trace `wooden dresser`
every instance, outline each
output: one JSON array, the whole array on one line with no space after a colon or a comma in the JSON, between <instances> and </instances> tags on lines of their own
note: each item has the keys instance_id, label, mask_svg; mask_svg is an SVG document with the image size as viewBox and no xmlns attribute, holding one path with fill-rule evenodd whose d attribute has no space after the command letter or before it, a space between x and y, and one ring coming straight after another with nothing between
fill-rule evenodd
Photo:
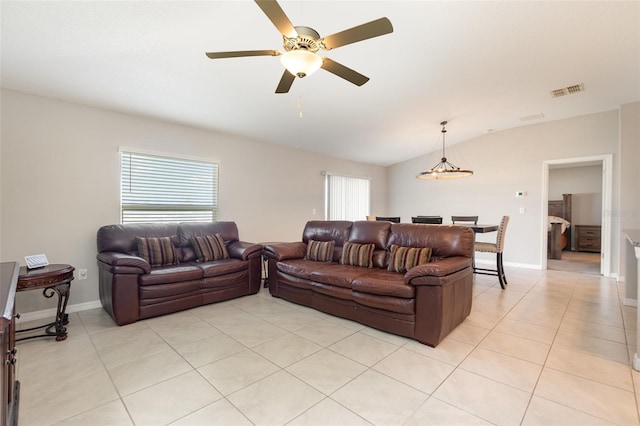
<instances>
[{"instance_id":1,"label":"wooden dresser","mask_svg":"<svg viewBox=\"0 0 640 426\"><path fill-rule=\"evenodd\" d=\"M601 226L597 225L575 225L576 241L576 251L593 252L601 253Z\"/></svg>"},{"instance_id":2,"label":"wooden dresser","mask_svg":"<svg viewBox=\"0 0 640 426\"><path fill-rule=\"evenodd\" d=\"M19 384L15 376L16 351L15 342L15 320L14 307L17 284L19 273L19 264L15 262L2 262L0 266L0 337L2 356L2 365L0 369L0 385L2 401L0 410L2 411L0 422L1 426L17 425L18 418Z\"/></svg>"}]
</instances>

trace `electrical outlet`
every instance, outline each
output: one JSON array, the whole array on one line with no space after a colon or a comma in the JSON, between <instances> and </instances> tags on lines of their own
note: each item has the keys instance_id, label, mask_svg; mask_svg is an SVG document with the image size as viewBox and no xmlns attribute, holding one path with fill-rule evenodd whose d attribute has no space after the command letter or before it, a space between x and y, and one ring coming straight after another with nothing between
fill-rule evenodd
<instances>
[{"instance_id":1,"label":"electrical outlet","mask_svg":"<svg viewBox=\"0 0 640 426\"><path fill-rule=\"evenodd\" d=\"M520 207L519 212L521 214L525 214L526 212L526 208L524 207Z\"/></svg>"},{"instance_id":2,"label":"electrical outlet","mask_svg":"<svg viewBox=\"0 0 640 426\"><path fill-rule=\"evenodd\" d=\"M78 272L78 280L86 280L87 278L87 269L79 269Z\"/></svg>"}]
</instances>

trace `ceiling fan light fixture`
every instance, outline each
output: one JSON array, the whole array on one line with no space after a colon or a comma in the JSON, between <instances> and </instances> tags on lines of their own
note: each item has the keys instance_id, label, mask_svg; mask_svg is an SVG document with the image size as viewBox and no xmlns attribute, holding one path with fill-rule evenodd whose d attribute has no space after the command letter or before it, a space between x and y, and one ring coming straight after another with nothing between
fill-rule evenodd
<instances>
[{"instance_id":1,"label":"ceiling fan light fixture","mask_svg":"<svg viewBox=\"0 0 640 426\"><path fill-rule=\"evenodd\" d=\"M310 75L316 71L321 67L323 61L321 57L314 53L304 49L293 50L288 51L281 55L280 59L282 64L291 74L301 78Z\"/></svg>"},{"instance_id":2,"label":"ceiling fan light fixture","mask_svg":"<svg viewBox=\"0 0 640 426\"><path fill-rule=\"evenodd\" d=\"M440 123L442 126L442 157L439 163L434 166L429 170L423 172L416 176L417 179L432 180L449 179L454 178L467 177L473 175L473 171L459 168L448 161L445 154L445 135L446 131L445 127L448 121L444 121Z\"/></svg>"}]
</instances>

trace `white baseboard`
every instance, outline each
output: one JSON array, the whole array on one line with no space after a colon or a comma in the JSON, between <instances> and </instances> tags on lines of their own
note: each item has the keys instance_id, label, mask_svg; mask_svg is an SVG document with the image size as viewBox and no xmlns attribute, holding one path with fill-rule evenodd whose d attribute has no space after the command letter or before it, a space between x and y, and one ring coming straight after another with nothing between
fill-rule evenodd
<instances>
[{"instance_id":1,"label":"white baseboard","mask_svg":"<svg viewBox=\"0 0 640 426\"><path fill-rule=\"evenodd\" d=\"M638 306L637 299L624 298L623 301L623 305L627 306L636 307Z\"/></svg>"},{"instance_id":2,"label":"white baseboard","mask_svg":"<svg viewBox=\"0 0 640 426\"><path fill-rule=\"evenodd\" d=\"M56 308L49 309L25 313L20 313L20 318L16 321L17 323L26 322L45 319L50 319L55 317L56 313ZM101 308L102 306L99 300L95 301L71 305L67 305L66 313L70 313L83 311L97 308Z\"/></svg>"},{"instance_id":3,"label":"white baseboard","mask_svg":"<svg viewBox=\"0 0 640 426\"><path fill-rule=\"evenodd\" d=\"M505 267L521 268L530 269L534 269L541 270L541 265L510 262L504 262ZM475 262L477 264L488 265L492 265L495 267L497 261L486 259L477 259L476 257Z\"/></svg>"}]
</instances>

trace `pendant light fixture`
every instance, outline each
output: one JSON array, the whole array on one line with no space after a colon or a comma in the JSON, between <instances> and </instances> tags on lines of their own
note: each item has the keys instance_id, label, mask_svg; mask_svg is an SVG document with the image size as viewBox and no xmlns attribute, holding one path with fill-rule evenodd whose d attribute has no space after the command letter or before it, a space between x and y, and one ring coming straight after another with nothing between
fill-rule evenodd
<instances>
[{"instance_id":1,"label":"pendant light fixture","mask_svg":"<svg viewBox=\"0 0 640 426\"><path fill-rule=\"evenodd\" d=\"M445 137L447 120L440 123L442 126L442 156L441 161L429 170L423 172L415 177L419 179L430 179L434 180L464 177L473 175L473 171L459 168L448 161L445 154Z\"/></svg>"}]
</instances>

